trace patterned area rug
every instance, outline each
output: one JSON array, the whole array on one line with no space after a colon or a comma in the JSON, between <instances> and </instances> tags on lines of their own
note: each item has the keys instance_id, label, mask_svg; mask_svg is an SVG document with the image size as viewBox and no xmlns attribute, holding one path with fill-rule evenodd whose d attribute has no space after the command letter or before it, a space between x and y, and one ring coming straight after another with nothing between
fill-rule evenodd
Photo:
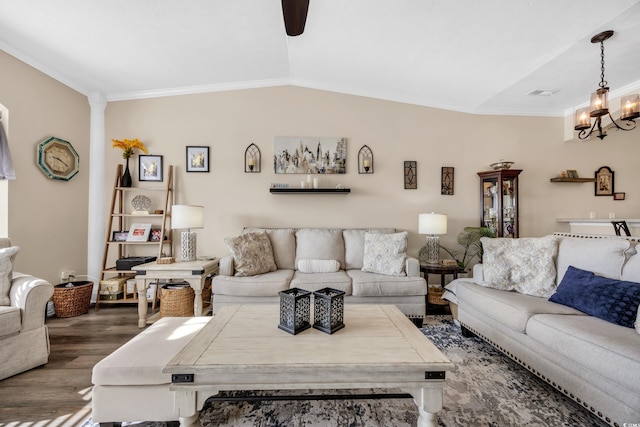
<instances>
[{"instance_id":1,"label":"patterned area rug","mask_svg":"<svg viewBox=\"0 0 640 427\"><path fill-rule=\"evenodd\" d=\"M447 384L445 388L444 409L438 413L438 424L443 427L474 426L498 427L509 426L544 427L550 426L603 427L608 425L478 338L467 339L461 336L460 328L452 322L451 316L427 316L422 330L457 367L456 371L447 373ZM229 392L218 395L216 400L209 400L200 415L202 426L264 427L391 426L416 426L418 411L412 399L403 397L376 399L365 398L371 393L402 394L400 389L373 390L355 390L348 393L357 395L355 399L344 396L336 400L297 399L289 400L286 395L299 395L299 392ZM348 394L343 391L328 391L310 390L308 394ZM126 425L145 427L166 425L161 423L131 423ZM266 395L275 396L277 400L264 400L259 398ZM89 419L82 427L95 427Z\"/></svg>"}]
</instances>

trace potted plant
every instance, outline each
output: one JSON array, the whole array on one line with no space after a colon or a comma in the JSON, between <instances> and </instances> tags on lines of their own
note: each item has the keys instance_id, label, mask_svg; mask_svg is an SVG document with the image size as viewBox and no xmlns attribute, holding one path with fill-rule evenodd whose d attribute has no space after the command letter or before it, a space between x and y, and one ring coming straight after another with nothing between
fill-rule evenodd
<instances>
[{"instance_id":1,"label":"potted plant","mask_svg":"<svg viewBox=\"0 0 640 427\"><path fill-rule=\"evenodd\" d=\"M495 237L495 231L487 227L466 227L458 235L456 241L464 249L460 250L455 250L447 248L441 245L440 247L455 260L460 268L467 271L470 264L477 256L480 261L482 260L483 250L480 238L483 237ZM420 249L418 254L421 259L426 255L426 245Z\"/></svg>"}]
</instances>

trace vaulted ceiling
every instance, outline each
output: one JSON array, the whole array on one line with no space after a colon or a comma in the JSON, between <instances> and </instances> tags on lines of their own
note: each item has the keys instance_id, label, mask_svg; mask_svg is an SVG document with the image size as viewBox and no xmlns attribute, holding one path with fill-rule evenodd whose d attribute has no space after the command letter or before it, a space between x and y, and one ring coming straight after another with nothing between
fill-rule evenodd
<instances>
[{"instance_id":1,"label":"vaulted ceiling","mask_svg":"<svg viewBox=\"0 0 640 427\"><path fill-rule=\"evenodd\" d=\"M472 113L559 116L588 101L589 94L597 88L600 78L600 48L589 39L603 30L615 30L615 35L605 42L606 76L613 96L640 90L640 0L489 0L311 0L304 33L296 37L286 36L280 0L0 0L0 48L82 93L102 92L109 101L188 93L286 85L295 85ZM549 96L526 95L533 90L557 92Z\"/></svg>"}]
</instances>

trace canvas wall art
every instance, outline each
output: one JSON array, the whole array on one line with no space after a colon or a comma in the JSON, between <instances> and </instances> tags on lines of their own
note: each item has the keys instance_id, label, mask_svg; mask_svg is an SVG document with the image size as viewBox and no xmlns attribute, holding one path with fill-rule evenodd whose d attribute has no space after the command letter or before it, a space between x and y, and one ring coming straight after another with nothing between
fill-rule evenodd
<instances>
[{"instance_id":1,"label":"canvas wall art","mask_svg":"<svg viewBox=\"0 0 640 427\"><path fill-rule=\"evenodd\" d=\"M326 137L275 137L274 144L274 171L278 174L346 174L346 138Z\"/></svg>"}]
</instances>

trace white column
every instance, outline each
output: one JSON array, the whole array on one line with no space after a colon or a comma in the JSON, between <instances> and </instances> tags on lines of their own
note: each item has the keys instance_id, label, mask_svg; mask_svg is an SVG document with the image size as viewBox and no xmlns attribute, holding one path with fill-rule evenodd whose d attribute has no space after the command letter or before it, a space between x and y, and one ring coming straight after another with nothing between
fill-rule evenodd
<instances>
[{"instance_id":1,"label":"white column","mask_svg":"<svg viewBox=\"0 0 640 427\"><path fill-rule=\"evenodd\" d=\"M90 279L94 281L94 289L92 297L92 301L96 300L101 274L105 234L105 196L104 192L105 184L105 109L107 104L106 97L101 92L93 92L87 97L91 108L90 123L90 143L88 217L87 266L87 273Z\"/></svg>"}]
</instances>

